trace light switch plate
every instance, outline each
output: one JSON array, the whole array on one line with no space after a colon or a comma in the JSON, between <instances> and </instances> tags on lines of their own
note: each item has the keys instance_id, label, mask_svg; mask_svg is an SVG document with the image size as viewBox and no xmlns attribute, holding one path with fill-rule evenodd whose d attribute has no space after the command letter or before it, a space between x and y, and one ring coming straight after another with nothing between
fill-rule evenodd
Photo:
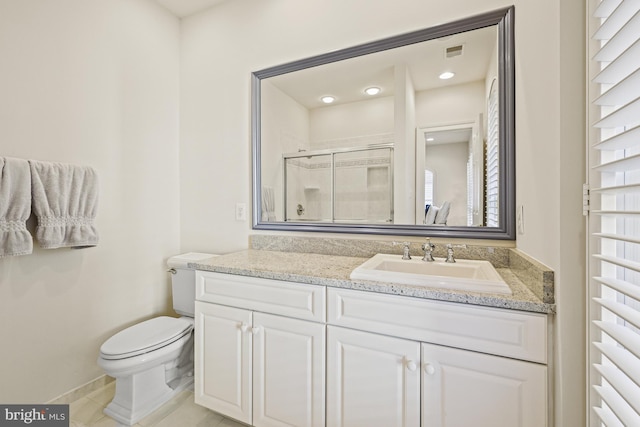
<instances>
[{"instance_id":1,"label":"light switch plate","mask_svg":"<svg viewBox=\"0 0 640 427\"><path fill-rule=\"evenodd\" d=\"M236 203L235 212L235 216L237 221L242 221L246 220L246 204L244 203Z\"/></svg>"}]
</instances>

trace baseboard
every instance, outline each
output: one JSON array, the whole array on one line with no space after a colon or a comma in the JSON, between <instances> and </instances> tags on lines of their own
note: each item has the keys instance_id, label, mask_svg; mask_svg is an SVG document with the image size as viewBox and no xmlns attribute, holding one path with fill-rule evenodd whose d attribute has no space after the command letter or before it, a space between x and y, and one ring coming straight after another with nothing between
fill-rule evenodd
<instances>
[{"instance_id":1,"label":"baseboard","mask_svg":"<svg viewBox=\"0 0 640 427\"><path fill-rule=\"evenodd\" d=\"M115 380L115 379L106 375L101 376L55 398L48 402L50 404L69 404L75 401L100 388L101 388Z\"/></svg>"}]
</instances>

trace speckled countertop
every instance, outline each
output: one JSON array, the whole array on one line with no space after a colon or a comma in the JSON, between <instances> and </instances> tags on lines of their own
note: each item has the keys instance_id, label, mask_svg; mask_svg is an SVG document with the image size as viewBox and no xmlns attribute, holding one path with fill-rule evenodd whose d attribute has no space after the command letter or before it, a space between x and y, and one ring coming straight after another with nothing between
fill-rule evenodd
<instances>
[{"instance_id":1,"label":"speckled countertop","mask_svg":"<svg viewBox=\"0 0 640 427\"><path fill-rule=\"evenodd\" d=\"M335 255L250 249L243 251L215 257L208 260L188 264L192 267L202 270L239 275L335 287L437 300L551 314L555 312L555 304L546 302L521 280L512 268L495 268L512 290L512 295L465 292L450 290L359 280L353 280L349 278L351 271L365 261L369 257Z\"/></svg>"}]
</instances>

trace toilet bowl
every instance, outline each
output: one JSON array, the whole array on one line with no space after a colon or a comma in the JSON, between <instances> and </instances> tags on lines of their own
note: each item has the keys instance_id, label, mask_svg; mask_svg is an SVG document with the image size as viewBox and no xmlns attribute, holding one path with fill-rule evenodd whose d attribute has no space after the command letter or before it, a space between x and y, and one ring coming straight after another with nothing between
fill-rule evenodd
<instances>
[{"instance_id":1,"label":"toilet bowl","mask_svg":"<svg viewBox=\"0 0 640 427\"><path fill-rule=\"evenodd\" d=\"M137 324L114 335L102 345L98 362L107 375L116 378L116 391L113 401L103 410L106 414L123 424L132 425L158 408L177 393L193 385L193 318L174 318L162 316Z\"/></svg>"},{"instance_id":2,"label":"toilet bowl","mask_svg":"<svg viewBox=\"0 0 640 427\"><path fill-rule=\"evenodd\" d=\"M195 271L186 265L190 262L194 262L210 258L215 255L198 253L189 253L170 258L168 262L172 276L174 310L183 316L178 318L162 316L147 320L120 331L104 342L100 349L98 364L108 375L116 379L116 391L113 399L103 412L123 425L133 425L161 406L179 392L193 386L193 335L195 303Z\"/></svg>"}]
</instances>

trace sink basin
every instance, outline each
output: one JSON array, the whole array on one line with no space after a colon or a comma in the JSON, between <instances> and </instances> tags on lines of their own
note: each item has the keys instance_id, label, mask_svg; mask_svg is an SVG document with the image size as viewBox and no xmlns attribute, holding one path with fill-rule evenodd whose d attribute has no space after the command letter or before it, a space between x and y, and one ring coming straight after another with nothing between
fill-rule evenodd
<instances>
[{"instance_id":1,"label":"sink basin","mask_svg":"<svg viewBox=\"0 0 640 427\"><path fill-rule=\"evenodd\" d=\"M417 257L405 261L399 255L377 254L353 270L350 276L351 279L367 280L428 287L487 293L512 294L511 290L498 273L490 262L481 260L463 260L459 259L454 263L447 263L439 259L433 262L426 262Z\"/></svg>"}]
</instances>

